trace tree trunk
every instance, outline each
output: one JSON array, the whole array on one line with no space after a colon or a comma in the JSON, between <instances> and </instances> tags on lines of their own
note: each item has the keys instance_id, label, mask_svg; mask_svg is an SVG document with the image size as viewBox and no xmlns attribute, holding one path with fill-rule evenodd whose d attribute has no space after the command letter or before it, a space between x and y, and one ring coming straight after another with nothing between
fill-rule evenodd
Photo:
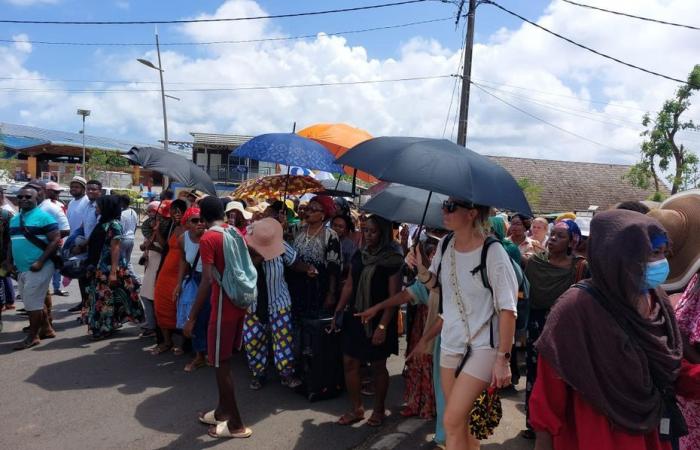
<instances>
[{"instance_id":1,"label":"tree trunk","mask_svg":"<svg viewBox=\"0 0 700 450\"><path fill-rule=\"evenodd\" d=\"M676 165L675 173L672 188L671 194L673 195L677 193L679 189L682 182L683 175L683 171L684 167L683 168L684 160L683 155L679 152L674 152L675 163Z\"/></svg>"}]
</instances>

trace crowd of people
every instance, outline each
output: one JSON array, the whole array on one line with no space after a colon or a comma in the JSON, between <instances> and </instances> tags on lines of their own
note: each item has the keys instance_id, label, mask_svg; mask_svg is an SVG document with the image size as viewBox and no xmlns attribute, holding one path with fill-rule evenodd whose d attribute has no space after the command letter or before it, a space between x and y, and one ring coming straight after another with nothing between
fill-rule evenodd
<instances>
[{"instance_id":1,"label":"crowd of people","mask_svg":"<svg viewBox=\"0 0 700 450\"><path fill-rule=\"evenodd\" d=\"M237 350L244 353L250 374L249 389L260 390L274 377L293 390L311 389L308 339L328 339L321 362L329 375L333 364L340 366L350 407L337 421L340 427L363 421L374 428L385 423L389 382L387 358L398 353L401 332L407 338L403 416L436 419L435 444L453 450L478 448L484 433L474 411L485 399L513 392L525 370L526 418L521 437L536 440L536 449L700 449L700 293L700 240L700 195L696 190L673 197L655 211L638 202L626 202L583 221L570 212L553 219L501 212L451 197L442 204L443 229L422 229L362 213L344 199L318 195L303 203L296 199L218 198L184 190L176 200L170 191L146 205L146 218L140 225L142 278L130 263L139 220L126 197L103 195L99 181L74 177L70 184L71 202L65 208L58 201L59 185L30 182L17 193L17 214L10 207L0 210L0 252L3 257L0 297L4 310L14 309L13 276L30 323L17 349L28 349L56 336L52 323L51 282L54 295L62 295L60 269L66 258L81 259L86 268L78 278L82 301L74 307L93 339L106 339L129 321L140 326L140 338L153 340L152 356L193 354L183 368L187 373L213 365L219 394L218 407L198 416L214 438L243 438L252 436L237 407L230 362ZM366 417L363 395L373 395L372 412ZM321 336L310 333L320 323L326 324ZM660 286L673 281L668 293Z\"/></svg>"}]
</instances>

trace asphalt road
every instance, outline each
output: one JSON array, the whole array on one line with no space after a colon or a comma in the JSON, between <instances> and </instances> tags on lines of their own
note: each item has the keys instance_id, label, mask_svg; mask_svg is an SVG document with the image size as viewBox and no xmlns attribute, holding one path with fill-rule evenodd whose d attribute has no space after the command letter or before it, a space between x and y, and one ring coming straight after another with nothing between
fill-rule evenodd
<instances>
[{"instance_id":1,"label":"asphalt road","mask_svg":"<svg viewBox=\"0 0 700 450\"><path fill-rule=\"evenodd\" d=\"M0 339L0 449L70 449L80 447L95 449L197 449L234 447L240 449L428 449L434 422L417 419L404 419L398 414L404 385L401 374L404 358L390 358L391 387L387 403L392 413L382 428L376 429L360 424L347 428L333 423L349 407L345 397L314 403L280 385L277 379L270 380L260 392L248 389L249 378L243 355L236 356L234 370L239 406L246 424L254 430L253 438L233 442L208 438L205 426L197 422L197 413L215 407L217 395L213 369L205 368L189 374L182 370L189 356L176 357L171 354L152 356L146 351L153 344L149 339L138 339L138 328L128 325L109 339L95 343L87 335L86 330L67 309L78 302L77 281L68 286L70 297L54 297L55 325L59 336L32 349L12 352L13 344L23 338L22 327L26 325L26 319L14 312L3 313L5 329ZM533 449L533 444L517 436L524 422L521 395L503 399L504 417L494 436L482 444L483 449L498 448L516 450ZM132 258L135 265L139 255L137 250ZM371 399L366 399L366 408L371 409Z\"/></svg>"}]
</instances>

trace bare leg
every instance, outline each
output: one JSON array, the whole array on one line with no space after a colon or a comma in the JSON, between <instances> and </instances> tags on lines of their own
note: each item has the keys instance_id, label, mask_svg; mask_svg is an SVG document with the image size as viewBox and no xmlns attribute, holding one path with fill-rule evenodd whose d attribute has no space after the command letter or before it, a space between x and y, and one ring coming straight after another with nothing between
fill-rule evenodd
<instances>
[{"instance_id":1,"label":"bare leg","mask_svg":"<svg viewBox=\"0 0 700 450\"><path fill-rule=\"evenodd\" d=\"M455 373L453 370L441 368L443 387L445 391L446 401L444 419L444 423L447 439L447 448L451 450L473 450L479 448L479 441L469 434L467 428L467 419L475 400L488 385L488 383L461 372L457 380L449 372ZM449 383L449 393L445 388ZM451 381L445 379L451 377Z\"/></svg>"},{"instance_id":2,"label":"bare leg","mask_svg":"<svg viewBox=\"0 0 700 450\"><path fill-rule=\"evenodd\" d=\"M379 361L373 361L371 365L374 378L375 390L375 395L374 414L378 414L384 417L385 411L385 402L389 386L389 374L386 365L386 360L381 360Z\"/></svg>"},{"instance_id":3,"label":"bare leg","mask_svg":"<svg viewBox=\"0 0 700 450\"><path fill-rule=\"evenodd\" d=\"M360 391L361 389L360 366L361 365L360 360L344 355L343 359L344 361L344 369L346 386L350 400L353 413L360 411L364 412L362 402Z\"/></svg>"},{"instance_id":4,"label":"bare leg","mask_svg":"<svg viewBox=\"0 0 700 450\"><path fill-rule=\"evenodd\" d=\"M230 364L230 359L220 362L220 367L215 368L217 384L219 395L219 402L215 412L215 418L218 420L227 420L229 429L232 433L243 432L245 428L242 422L236 401L234 384ZM209 433L215 433L217 427L211 427Z\"/></svg>"}]
</instances>

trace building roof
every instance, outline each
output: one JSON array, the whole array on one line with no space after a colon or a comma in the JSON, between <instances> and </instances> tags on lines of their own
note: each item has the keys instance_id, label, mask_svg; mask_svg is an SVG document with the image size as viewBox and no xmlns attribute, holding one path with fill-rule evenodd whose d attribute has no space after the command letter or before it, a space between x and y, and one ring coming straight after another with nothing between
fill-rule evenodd
<instances>
[{"instance_id":1,"label":"building roof","mask_svg":"<svg viewBox=\"0 0 700 450\"><path fill-rule=\"evenodd\" d=\"M238 147L249 141L254 136L219 134L210 133L190 132L194 140L194 146L202 145L230 147Z\"/></svg>"},{"instance_id":2,"label":"building roof","mask_svg":"<svg viewBox=\"0 0 700 450\"><path fill-rule=\"evenodd\" d=\"M31 126L13 124L0 122L0 144L7 148L18 152L36 147L51 145L52 146L77 147L82 147L82 134L45 129ZM90 149L94 149L118 151L122 153L126 153L134 146L138 146L145 145L132 141L126 141L115 139L99 137L85 134L85 146Z\"/></svg>"},{"instance_id":3,"label":"building roof","mask_svg":"<svg viewBox=\"0 0 700 450\"><path fill-rule=\"evenodd\" d=\"M652 189L646 190L636 187L623 177L631 167L626 165L548 160L498 156L488 156L494 161L510 172L516 180L528 179L532 184L540 189L538 202L531 205L533 212L544 213L587 210L591 206L597 206L602 210L622 201L645 200L655 193ZM662 186L662 191L666 196L670 194L666 186Z\"/></svg>"}]
</instances>

